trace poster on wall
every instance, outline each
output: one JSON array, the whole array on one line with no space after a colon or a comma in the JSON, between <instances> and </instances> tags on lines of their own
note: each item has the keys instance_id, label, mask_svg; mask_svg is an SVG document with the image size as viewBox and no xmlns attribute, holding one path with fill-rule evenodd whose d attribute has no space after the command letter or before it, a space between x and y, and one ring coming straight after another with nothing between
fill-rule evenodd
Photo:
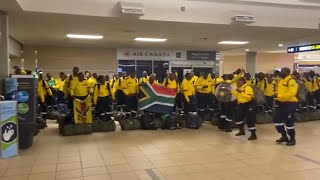
<instances>
[{"instance_id":1,"label":"poster on wall","mask_svg":"<svg viewBox=\"0 0 320 180\"><path fill-rule=\"evenodd\" d=\"M0 152L1 158L8 158L14 156L18 154L18 136L17 115L17 102L15 101L3 101L1 102L0 103L0 123L1 127L0 132L2 137L1 142L1 147Z\"/></svg>"},{"instance_id":2,"label":"poster on wall","mask_svg":"<svg viewBox=\"0 0 320 180\"><path fill-rule=\"evenodd\" d=\"M17 109L19 121L20 124L32 124L35 122L36 116L36 97L37 93L36 89L37 85L37 80L32 76L28 76L24 75L24 78L6 78L5 81L5 96L6 100L14 100L18 102Z\"/></svg>"}]
</instances>

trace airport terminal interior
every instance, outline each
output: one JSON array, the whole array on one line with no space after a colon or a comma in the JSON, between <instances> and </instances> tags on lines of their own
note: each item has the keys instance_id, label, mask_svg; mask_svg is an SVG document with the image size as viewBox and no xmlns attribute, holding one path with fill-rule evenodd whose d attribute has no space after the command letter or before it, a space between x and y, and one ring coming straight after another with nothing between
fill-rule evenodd
<instances>
[{"instance_id":1,"label":"airport terminal interior","mask_svg":"<svg viewBox=\"0 0 320 180\"><path fill-rule=\"evenodd\" d=\"M314 0L113 0L0 0L0 174L0 180L320 180L320 1Z\"/></svg>"}]
</instances>

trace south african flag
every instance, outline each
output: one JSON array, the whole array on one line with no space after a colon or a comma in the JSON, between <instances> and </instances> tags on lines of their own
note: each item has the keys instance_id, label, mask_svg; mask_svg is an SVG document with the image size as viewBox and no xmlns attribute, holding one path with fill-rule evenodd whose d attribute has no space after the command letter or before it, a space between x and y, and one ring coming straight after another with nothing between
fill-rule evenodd
<instances>
[{"instance_id":1,"label":"south african flag","mask_svg":"<svg viewBox=\"0 0 320 180\"><path fill-rule=\"evenodd\" d=\"M139 97L138 108L141 110L145 110L151 112L167 114L170 114L173 110L174 105L175 101L176 92L175 89L172 89L157 85L151 85L148 83L144 84L140 85Z\"/></svg>"}]
</instances>

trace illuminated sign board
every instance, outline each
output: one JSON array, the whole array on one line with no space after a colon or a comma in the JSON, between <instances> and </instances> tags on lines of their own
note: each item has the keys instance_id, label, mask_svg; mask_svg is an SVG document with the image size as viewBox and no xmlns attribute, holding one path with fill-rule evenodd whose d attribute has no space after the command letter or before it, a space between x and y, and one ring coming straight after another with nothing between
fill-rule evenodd
<instances>
[{"instance_id":1,"label":"illuminated sign board","mask_svg":"<svg viewBox=\"0 0 320 180\"><path fill-rule=\"evenodd\" d=\"M290 53L298 53L303 52L316 51L320 50L320 43L316 44L304 45L300 46L288 47L287 52Z\"/></svg>"}]
</instances>

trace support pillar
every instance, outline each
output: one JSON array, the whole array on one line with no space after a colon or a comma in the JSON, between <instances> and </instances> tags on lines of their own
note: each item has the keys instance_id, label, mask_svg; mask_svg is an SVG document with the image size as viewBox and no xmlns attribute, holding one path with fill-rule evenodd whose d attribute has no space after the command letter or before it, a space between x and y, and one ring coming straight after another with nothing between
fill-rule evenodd
<instances>
[{"instance_id":1,"label":"support pillar","mask_svg":"<svg viewBox=\"0 0 320 180\"><path fill-rule=\"evenodd\" d=\"M252 75L253 76L255 75L256 71L256 61L257 53L255 52L247 52L246 55L246 71Z\"/></svg>"},{"instance_id":2,"label":"support pillar","mask_svg":"<svg viewBox=\"0 0 320 180\"><path fill-rule=\"evenodd\" d=\"M9 40L8 21L8 16L6 12L0 11L0 84L0 94L3 94L4 92L4 79L8 77L9 77L9 73L10 69L9 64Z\"/></svg>"}]
</instances>

